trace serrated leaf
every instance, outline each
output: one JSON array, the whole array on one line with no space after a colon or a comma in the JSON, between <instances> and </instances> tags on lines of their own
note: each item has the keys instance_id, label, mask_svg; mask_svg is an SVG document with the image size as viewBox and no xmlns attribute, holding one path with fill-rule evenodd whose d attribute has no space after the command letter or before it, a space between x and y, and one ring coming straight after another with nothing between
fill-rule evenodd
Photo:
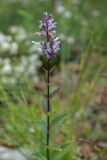
<instances>
[{"instance_id":1,"label":"serrated leaf","mask_svg":"<svg viewBox=\"0 0 107 160\"><path fill-rule=\"evenodd\" d=\"M52 98L57 94L60 89L60 87L58 87L54 89L50 94L50 98Z\"/></svg>"}]
</instances>

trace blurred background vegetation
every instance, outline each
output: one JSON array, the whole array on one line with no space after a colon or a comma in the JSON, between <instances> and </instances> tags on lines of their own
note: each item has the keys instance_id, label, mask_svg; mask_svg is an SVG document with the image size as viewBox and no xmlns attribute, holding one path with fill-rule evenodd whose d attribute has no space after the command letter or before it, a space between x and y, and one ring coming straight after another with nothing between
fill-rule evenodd
<instances>
[{"instance_id":1,"label":"blurred background vegetation","mask_svg":"<svg viewBox=\"0 0 107 160\"><path fill-rule=\"evenodd\" d=\"M34 33L38 30L38 21L41 20L42 13L46 11L53 14L58 24L57 31L61 40L61 47L60 51L52 62L52 66L55 65L55 69L52 74L52 90L57 85L61 87L60 93L52 100L52 135L51 139L54 144L51 149L53 160L79 160L83 159L88 160L107 160L107 88L107 19L107 0L100 1L96 0L45 0L0 0L0 127L0 142L1 146L5 146L15 148L25 147L32 151L32 159L37 156L38 160L45 159L44 141L45 137L45 115L42 110L41 97L37 92L40 91L45 90L44 78L45 74L42 69L42 67L46 67L46 60L44 57L36 47L32 45L32 40L39 41L36 38Z\"/></svg>"}]
</instances>

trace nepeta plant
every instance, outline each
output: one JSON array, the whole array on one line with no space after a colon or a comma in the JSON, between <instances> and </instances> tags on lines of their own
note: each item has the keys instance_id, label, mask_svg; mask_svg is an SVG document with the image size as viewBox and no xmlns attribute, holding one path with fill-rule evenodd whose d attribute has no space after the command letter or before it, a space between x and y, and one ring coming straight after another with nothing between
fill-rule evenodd
<instances>
[{"instance_id":1,"label":"nepeta plant","mask_svg":"<svg viewBox=\"0 0 107 160\"><path fill-rule=\"evenodd\" d=\"M50 145L50 113L49 115L50 111L50 99L52 94L55 93L55 90L50 94L50 64L51 61L54 57L60 48L59 49L60 43L59 37L56 37L56 31L55 31L57 23L55 22L54 21L54 20L51 14L48 14L46 11L43 15L43 19L44 20L40 21L40 25L39 26L40 32L36 32L36 36L39 37L43 37L45 38L44 42L33 42L35 41L31 42L38 47L46 57L47 59L48 68L47 69L47 93L46 97L47 99L47 110L46 114L47 116L47 128L46 139L46 143L47 147L46 148L47 160L50 160L50 151L49 147ZM57 92L57 89L56 90Z\"/></svg>"}]
</instances>

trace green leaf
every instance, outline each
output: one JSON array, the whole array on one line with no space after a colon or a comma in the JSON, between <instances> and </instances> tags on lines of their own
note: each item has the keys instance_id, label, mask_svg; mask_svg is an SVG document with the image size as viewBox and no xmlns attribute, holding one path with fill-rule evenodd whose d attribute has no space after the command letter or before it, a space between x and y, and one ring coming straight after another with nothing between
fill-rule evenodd
<instances>
[{"instance_id":1,"label":"green leaf","mask_svg":"<svg viewBox=\"0 0 107 160\"><path fill-rule=\"evenodd\" d=\"M72 151L73 153L72 149L73 151L73 145L70 143L62 143L64 144L60 145L60 152L56 150L55 152L54 150L53 156L53 160L60 160L65 159L65 156L68 160L67 156L68 158L72 153L73 155Z\"/></svg>"},{"instance_id":2,"label":"green leaf","mask_svg":"<svg viewBox=\"0 0 107 160\"><path fill-rule=\"evenodd\" d=\"M46 132L46 122L43 120L39 120L36 122L36 126L39 131L40 129L43 134Z\"/></svg>"},{"instance_id":3,"label":"green leaf","mask_svg":"<svg viewBox=\"0 0 107 160\"><path fill-rule=\"evenodd\" d=\"M58 87L54 89L50 94L50 98L52 98L57 94L60 89L60 87Z\"/></svg>"},{"instance_id":4,"label":"green leaf","mask_svg":"<svg viewBox=\"0 0 107 160\"><path fill-rule=\"evenodd\" d=\"M49 70L50 74L53 72L56 67L57 66L53 66L50 70L50 72Z\"/></svg>"},{"instance_id":5,"label":"green leaf","mask_svg":"<svg viewBox=\"0 0 107 160\"><path fill-rule=\"evenodd\" d=\"M52 150L50 151L56 151L61 152L62 150L60 146L61 145L52 144L52 146L51 144L49 148Z\"/></svg>"},{"instance_id":6,"label":"green leaf","mask_svg":"<svg viewBox=\"0 0 107 160\"><path fill-rule=\"evenodd\" d=\"M38 90L37 92L42 96L47 97L47 95L42 91Z\"/></svg>"},{"instance_id":7,"label":"green leaf","mask_svg":"<svg viewBox=\"0 0 107 160\"><path fill-rule=\"evenodd\" d=\"M53 127L54 128L59 126L60 125L66 120L67 116L68 115L64 114L57 113L51 123Z\"/></svg>"},{"instance_id":8,"label":"green leaf","mask_svg":"<svg viewBox=\"0 0 107 160\"><path fill-rule=\"evenodd\" d=\"M44 96L42 96L42 100L43 110L46 114L47 112L47 107L48 109L47 104L47 98Z\"/></svg>"},{"instance_id":9,"label":"green leaf","mask_svg":"<svg viewBox=\"0 0 107 160\"><path fill-rule=\"evenodd\" d=\"M46 160L45 156L43 156L40 152L36 152L33 156L32 154L32 159L35 160Z\"/></svg>"}]
</instances>

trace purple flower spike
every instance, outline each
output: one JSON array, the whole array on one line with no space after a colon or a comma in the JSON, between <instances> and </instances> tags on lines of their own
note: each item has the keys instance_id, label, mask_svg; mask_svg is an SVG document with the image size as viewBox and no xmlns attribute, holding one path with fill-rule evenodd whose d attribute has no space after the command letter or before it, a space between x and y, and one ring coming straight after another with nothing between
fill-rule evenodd
<instances>
[{"instance_id":1,"label":"purple flower spike","mask_svg":"<svg viewBox=\"0 0 107 160\"><path fill-rule=\"evenodd\" d=\"M36 35L38 37L42 36L45 37L46 41L45 39L45 42L40 43L36 42L33 41L33 45L34 43L37 47L41 48L41 49L43 53L47 58L51 60L56 54L60 48L59 45L60 47L60 42L59 37L55 37L55 31L57 23L53 21L55 20L53 19L51 14L48 14L46 11L43 15L43 19L44 20L40 21L40 25L39 26L40 32L37 32Z\"/></svg>"}]
</instances>

